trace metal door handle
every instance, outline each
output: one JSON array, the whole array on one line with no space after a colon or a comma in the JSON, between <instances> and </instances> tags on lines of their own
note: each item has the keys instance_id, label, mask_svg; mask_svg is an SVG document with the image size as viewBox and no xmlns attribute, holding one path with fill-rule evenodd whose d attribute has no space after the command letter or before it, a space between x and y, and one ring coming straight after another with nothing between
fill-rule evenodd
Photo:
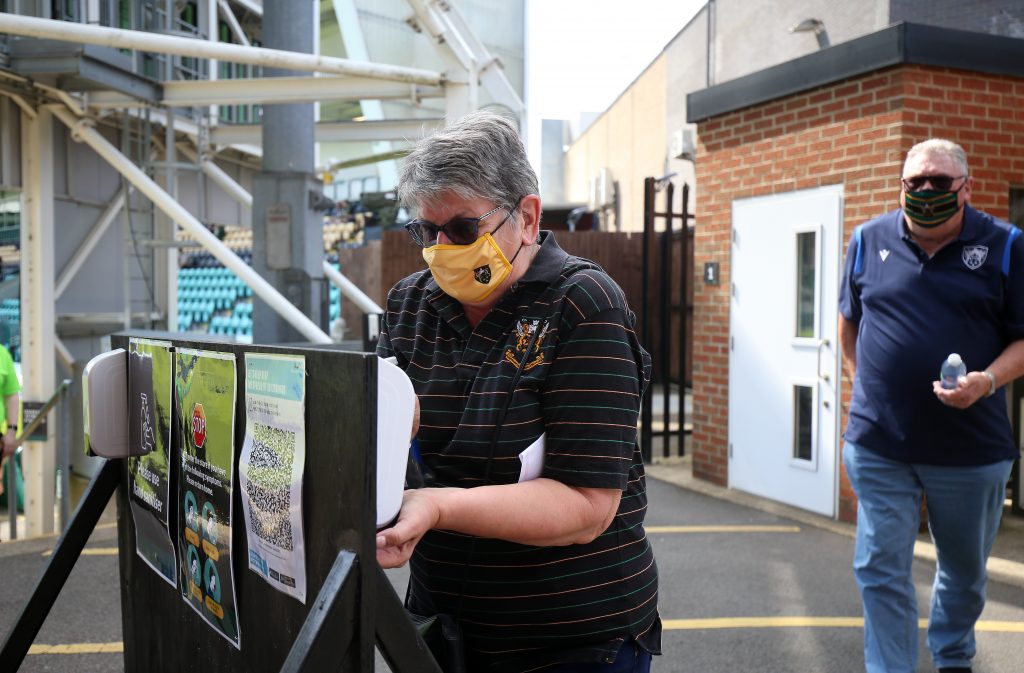
<instances>
[{"instance_id":1,"label":"metal door handle","mask_svg":"<svg viewBox=\"0 0 1024 673\"><path fill-rule=\"evenodd\" d=\"M819 341L817 348L816 363L818 376L826 382L830 382L830 376L827 372L823 374L821 373L820 358L823 347L830 346L830 341L827 339L823 339Z\"/></svg>"}]
</instances>

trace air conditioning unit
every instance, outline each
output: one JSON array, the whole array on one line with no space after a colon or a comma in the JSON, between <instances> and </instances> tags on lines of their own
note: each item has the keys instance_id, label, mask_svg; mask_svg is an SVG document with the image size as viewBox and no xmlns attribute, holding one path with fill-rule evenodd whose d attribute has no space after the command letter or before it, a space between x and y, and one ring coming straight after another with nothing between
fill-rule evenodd
<instances>
[{"instance_id":1,"label":"air conditioning unit","mask_svg":"<svg viewBox=\"0 0 1024 673\"><path fill-rule=\"evenodd\" d=\"M695 157L695 153L694 134L693 129L679 129L672 134L670 154L673 158L692 161Z\"/></svg>"}]
</instances>

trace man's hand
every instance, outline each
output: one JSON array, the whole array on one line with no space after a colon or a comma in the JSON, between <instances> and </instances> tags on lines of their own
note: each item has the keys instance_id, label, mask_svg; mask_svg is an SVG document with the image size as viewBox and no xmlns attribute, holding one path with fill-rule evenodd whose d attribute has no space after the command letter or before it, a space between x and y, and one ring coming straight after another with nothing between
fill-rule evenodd
<instances>
[{"instance_id":1,"label":"man's hand","mask_svg":"<svg viewBox=\"0 0 1024 673\"><path fill-rule=\"evenodd\" d=\"M982 398L986 396L990 388L990 380L983 372L974 371L958 378L957 387L953 389L946 389L942 387L940 381L933 381L933 390L939 401L948 406L960 409L966 409Z\"/></svg>"},{"instance_id":2,"label":"man's hand","mask_svg":"<svg viewBox=\"0 0 1024 673\"><path fill-rule=\"evenodd\" d=\"M376 558L383 569L405 566L416 545L427 531L435 527L440 517L440 510L436 497L446 489L424 488L425 489L406 490L403 497L403 502L398 519L394 526L378 532L376 539Z\"/></svg>"}]
</instances>

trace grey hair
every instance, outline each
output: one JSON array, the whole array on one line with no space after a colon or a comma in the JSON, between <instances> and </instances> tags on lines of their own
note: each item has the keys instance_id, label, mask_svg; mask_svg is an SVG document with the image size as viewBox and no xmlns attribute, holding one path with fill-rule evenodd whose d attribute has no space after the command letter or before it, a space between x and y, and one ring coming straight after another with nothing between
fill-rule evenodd
<instances>
[{"instance_id":1,"label":"grey hair","mask_svg":"<svg viewBox=\"0 0 1024 673\"><path fill-rule=\"evenodd\" d=\"M904 167L904 174L907 164L913 158L920 154L929 155L942 155L947 156L955 162L962 175L968 175L969 171L966 153L960 145L949 140L938 138L933 138L916 144L908 151Z\"/></svg>"},{"instance_id":2,"label":"grey hair","mask_svg":"<svg viewBox=\"0 0 1024 673\"><path fill-rule=\"evenodd\" d=\"M407 156L401 168L397 188L399 200L412 210L444 194L452 194L465 199L481 198L514 212L525 195L538 193L537 179L515 125L505 117L487 110L478 110L468 114L420 141Z\"/></svg>"}]
</instances>

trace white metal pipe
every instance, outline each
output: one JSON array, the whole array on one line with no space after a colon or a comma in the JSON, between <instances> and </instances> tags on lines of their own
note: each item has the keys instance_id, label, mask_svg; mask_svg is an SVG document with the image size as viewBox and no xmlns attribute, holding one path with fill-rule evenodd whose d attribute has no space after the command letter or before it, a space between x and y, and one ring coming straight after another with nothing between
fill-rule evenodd
<instances>
[{"instance_id":1,"label":"white metal pipe","mask_svg":"<svg viewBox=\"0 0 1024 673\"><path fill-rule=\"evenodd\" d=\"M250 42L241 27L232 9L226 0L210 0L217 3L221 14L238 41L244 46L251 46Z\"/></svg>"},{"instance_id":2,"label":"white metal pipe","mask_svg":"<svg viewBox=\"0 0 1024 673\"><path fill-rule=\"evenodd\" d=\"M126 204L125 194L119 191L117 195L109 204L89 233L59 275L54 290L55 299L60 297L70 284L79 270L84 264L120 211ZM133 189L129 186L129 195Z\"/></svg>"},{"instance_id":3,"label":"white metal pipe","mask_svg":"<svg viewBox=\"0 0 1024 673\"><path fill-rule=\"evenodd\" d=\"M320 142L379 141L383 140L400 141L415 141L444 125L444 120L440 118L422 118L407 120L394 120L327 122L320 122L315 125L315 140ZM224 124L211 129L209 133L209 143L216 145L259 144L261 140L262 126L257 124ZM460 117L473 109L468 103L454 118ZM450 96L452 89L467 89L471 87L451 85L447 90Z\"/></svg>"},{"instance_id":4,"label":"white metal pipe","mask_svg":"<svg viewBox=\"0 0 1024 673\"><path fill-rule=\"evenodd\" d=\"M183 207L173 199L140 169L97 132L93 127L90 120L77 118L67 109L54 111L55 116L70 128L73 139L83 141L135 186L143 194L184 229L198 242L250 287L271 308L308 339L316 343L331 343L332 339L308 317L288 301L269 283L220 241Z\"/></svg>"},{"instance_id":5,"label":"white metal pipe","mask_svg":"<svg viewBox=\"0 0 1024 673\"><path fill-rule=\"evenodd\" d=\"M262 0L257 1L255 0L230 0L256 16L262 17L263 13Z\"/></svg>"},{"instance_id":6,"label":"white metal pipe","mask_svg":"<svg viewBox=\"0 0 1024 673\"><path fill-rule=\"evenodd\" d=\"M341 76L249 78L219 80L179 80L162 82L163 96L157 103L169 107L184 107L223 104L243 105L297 103L321 101L347 101L389 99L418 101L427 98L443 98L444 90L439 87L430 87L361 77ZM90 92L88 103L92 109L148 107L153 104L117 91Z\"/></svg>"},{"instance_id":7,"label":"white metal pipe","mask_svg":"<svg viewBox=\"0 0 1024 673\"><path fill-rule=\"evenodd\" d=\"M35 109L28 104L20 95L5 91L0 91L0 95L8 97L20 108L23 113L31 119L35 119L37 114Z\"/></svg>"},{"instance_id":8,"label":"white metal pipe","mask_svg":"<svg viewBox=\"0 0 1024 673\"><path fill-rule=\"evenodd\" d=\"M442 85L444 78L440 73L421 69L363 62L305 53L238 45L146 32L96 26L4 13L0 13L0 33L111 47L118 49L134 49L146 52L212 59L290 70L344 74L435 86Z\"/></svg>"},{"instance_id":9,"label":"white metal pipe","mask_svg":"<svg viewBox=\"0 0 1024 673\"><path fill-rule=\"evenodd\" d=\"M54 341L55 349L65 368L68 372L73 373L76 360L61 339L55 336ZM63 494L62 497L66 497Z\"/></svg>"},{"instance_id":10,"label":"white metal pipe","mask_svg":"<svg viewBox=\"0 0 1024 673\"><path fill-rule=\"evenodd\" d=\"M354 302L358 308L365 313L384 313L383 309L378 305L353 283L333 267L325 260L322 265L325 275L337 286L344 296ZM212 165L218 173L217 177L211 176L230 195L243 205L251 207L253 199L251 194L226 173L217 167L209 160L200 161L203 171L207 170L206 164ZM191 149L181 148L183 153L194 158L196 155Z\"/></svg>"},{"instance_id":11,"label":"white metal pipe","mask_svg":"<svg viewBox=\"0 0 1024 673\"><path fill-rule=\"evenodd\" d=\"M368 314L373 313L384 314L384 309L378 305L364 293L358 287L332 266L326 260L322 263L325 274L339 289L344 296L352 301L362 312Z\"/></svg>"},{"instance_id":12,"label":"white metal pipe","mask_svg":"<svg viewBox=\"0 0 1024 673\"><path fill-rule=\"evenodd\" d=\"M253 203L253 196L222 169L211 159L207 157L201 157L194 151L187 147L179 146L180 151L193 161L197 161L202 171L209 177L230 196L246 207L251 208Z\"/></svg>"}]
</instances>

